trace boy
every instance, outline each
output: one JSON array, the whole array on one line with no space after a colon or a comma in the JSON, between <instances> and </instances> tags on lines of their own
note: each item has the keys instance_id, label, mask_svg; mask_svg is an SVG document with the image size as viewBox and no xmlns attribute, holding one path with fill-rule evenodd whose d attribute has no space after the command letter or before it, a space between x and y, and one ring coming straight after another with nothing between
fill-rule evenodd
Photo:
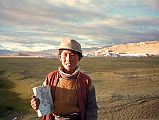
<instances>
[{"instance_id":1,"label":"boy","mask_svg":"<svg viewBox=\"0 0 159 120\"><path fill-rule=\"evenodd\" d=\"M81 45L76 41L71 39L67 39L60 43L58 58L61 62L62 66L58 68L59 69L48 74L43 84L44 86L47 85L51 86L52 100L53 98L54 108L54 112L51 114L43 116L43 120L97 120L97 109L98 109L96 101L95 93L95 89L89 76L81 72L80 73L80 68L78 66L79 61L80 61L83 56L82 55ZM38 110L39 104L38 100L34 95L31 101L31 105L34 110Z\"/></svg>"}]
</instances>

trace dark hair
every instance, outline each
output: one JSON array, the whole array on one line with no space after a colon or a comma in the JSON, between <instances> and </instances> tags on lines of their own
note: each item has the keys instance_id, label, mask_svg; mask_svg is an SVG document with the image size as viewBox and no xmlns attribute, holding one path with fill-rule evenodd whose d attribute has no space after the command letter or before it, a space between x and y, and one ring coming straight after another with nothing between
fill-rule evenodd
<instances>
[{"instance_id":1,"label":"dark hair","mask_svg":"<svg viewBox=\"0 0 159 120\"><path fill-rule=\"evenodd\" d=\"M79 60L81 60L82 57L83 57L82 53L73 50L70 50L70 51L76 52L78 55L79 56ZM61 54L63 50L67 50L67 49L59 49L58 56L61 55ZM69 49L68 49L69 50Z\"/></svg>"}]
</instances>

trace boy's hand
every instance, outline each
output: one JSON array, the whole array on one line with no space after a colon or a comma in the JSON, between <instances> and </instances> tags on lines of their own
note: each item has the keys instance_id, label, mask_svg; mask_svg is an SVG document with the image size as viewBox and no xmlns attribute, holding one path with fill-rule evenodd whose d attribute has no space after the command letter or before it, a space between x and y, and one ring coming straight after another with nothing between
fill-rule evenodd
<instances>
[{"instance_id":1,"label":"boy's hand","mask_svg":"<svg viewBox=\"0 0 159 120\"><path fill-rule=\"evenodd\" d=\"M31 103L31 105L34 110L38 110L40 102L41 101L37 98L35 97L37 96L32 96Z\"/></svg>"}]
</instances>

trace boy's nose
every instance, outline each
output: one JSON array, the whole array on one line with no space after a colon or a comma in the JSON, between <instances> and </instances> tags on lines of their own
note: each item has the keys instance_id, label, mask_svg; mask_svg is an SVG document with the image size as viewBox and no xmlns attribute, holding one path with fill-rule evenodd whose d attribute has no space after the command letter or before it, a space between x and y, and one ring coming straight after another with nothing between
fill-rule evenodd
<instances>
[{"instance_id":1,"label":"boy's nose","mask_svg":"<svg viewBox=\"0 0 159 120\"><path fill-rule=\"evenodd\" d=\"M67 54L67 58L66 56L67 60L69 60L71 56L71 54Z\"/></svg>"}]
</instances>

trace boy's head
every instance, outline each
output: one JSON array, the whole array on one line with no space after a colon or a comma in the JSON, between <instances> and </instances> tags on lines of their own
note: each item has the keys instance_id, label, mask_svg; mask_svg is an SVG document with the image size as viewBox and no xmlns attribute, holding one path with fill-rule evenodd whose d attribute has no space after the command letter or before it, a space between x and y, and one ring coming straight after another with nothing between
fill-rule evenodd
<instances>
[{"instance_id":1,"label":"boy's head","mask_svg":"<svg viewBox=\"0 0 159 120\"><path fill-rule=\"evenodd\" d=\"M79 59L79 60L83 57L80 43L79 43L75 40L71 39L67 39L63 41L62 41L59 47L59 56L61 54L62 50L70 50L78 53Z\"/></svg>"},{"instance_id":2,"label":"boy's head","mask_svg":"<svg viewBox=\"0 0 159 120\"><path fill-rule=\"evenodd\" d=\"M82 55L81 45L76 41L71 39L67 39L62 42L61 43L59 47L59 52L58 57L61 62L64 69L63 69L65 73L67 73L72 74L75 70L78 64L78 63L83 56Z\"/></svg>"}]
</instances>

